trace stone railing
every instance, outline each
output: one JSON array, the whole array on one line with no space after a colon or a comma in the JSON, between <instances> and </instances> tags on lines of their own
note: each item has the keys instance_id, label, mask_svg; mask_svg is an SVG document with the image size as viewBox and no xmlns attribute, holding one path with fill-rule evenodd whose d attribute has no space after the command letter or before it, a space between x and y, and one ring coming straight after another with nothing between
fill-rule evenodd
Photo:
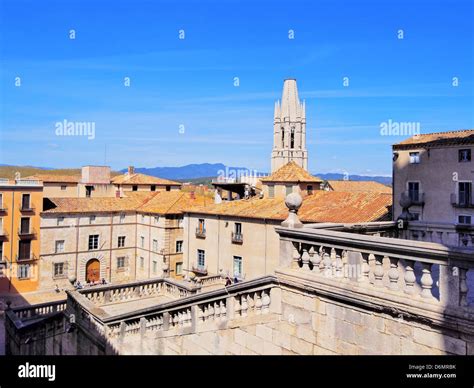
<instances>
[{"instance_id":1,"label":"stone railing","mask_svg":"<svg viewBox=\"0 0 474 388\"><path fill-rule=\"evenodd\" d=\"M94 308L89 299L75 291L68 293L74 307L68 311L82 317L84 323L93 322L94 329L109 339L123 338L132 335L158 331L162 333L179 330L194 330L201 325L218 324L231 320L251 316L268 314L271 310L272 291L277 285L276 278L272 276L261 278L230 286L226 289L221 289L203 293L199 293L174 301L160 304L143 309L137 309L132 312L111 316L99 308ZM167 287L165 282L163 288ZM81 320L77 321L81 325Z\"/></svg>"},{"instance_id":2,"label":"stone railing","mask_svg":"<svg viewBox=\"0 0 474 388\"><path fill-rule=\"evenodd\" d=\"M67 300L61 300L59 301L51 302L40 304L33 305L29 306L17 307L11 308L9 307L5 310L7 319L14 326L19 329L26 325L30 321L35 320L39 318L45 318L56 314L65 311Z\"/></svg>"},{"instance_id":3,"label":"stone railing","mask_svg":"<svg viewBox=\"0 0 474 388\"><path fill-rule=\"evenodd\" d=\"M474 225L453 224L439 223L428 223L420 221L410 221L406 230L400 230L400 237L405 239L437 243L452 247L469 248L474 250Z\"/></svg>"},{"instance_id":4,"label":"stone railing","mask_svg":"<svg viewBox=\"0 0 474 388\"><path fill-rule=\"evenodd\" d=\"M324 225L320 225L318 229L306 228L293 229L280 227L275 228L282 242L280 263L284 267L289 267L295 272L307 275L316 283L332 284L342 289L350 290L360 294L370 293L374 296L387 300L409 302L424 307L431 305L457 310L467 308L472 312L468 295L467 273L474 268L474 250L450 248L439 244L347 232L352 229L345 226L344 231L324 230Z\"/></svg>"},{"instance_id":5,"label":"stone railing","mask_svg":"<svg viewBox=\"0 0 474 388\"><path fill-rule=\"evenodd\" d=\"M225 280L223 278L220 274L216 275L212 275L200 277L196 279L203 288L209 286L219 285L223 285L225 284Z\"/></svg>"},{"instance_id":6,"label":"stone railing","mask_svg":"<svg viewBox=\"0 0 474 388\"><path fill-rule=\"evenodd\" d=\"M95 286L94 288L78 290L78 293L82 295L87 299L96 305L100 305L111 304L121 302L125 302L139 299L164 295L174 298L182 298L197 293L201 287L194 285L188 285L182 282L167 278L156 279L141 281L130 283L115 285L111 285Z\"/></svg>"}]
</instances>

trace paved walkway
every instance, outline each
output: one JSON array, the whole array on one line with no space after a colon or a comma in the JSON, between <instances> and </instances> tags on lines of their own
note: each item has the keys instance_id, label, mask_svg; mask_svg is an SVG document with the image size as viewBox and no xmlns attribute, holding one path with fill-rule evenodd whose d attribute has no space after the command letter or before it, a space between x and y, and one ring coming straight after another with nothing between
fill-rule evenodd
<instances>
[{"instance_id":1,"label":"paved walkway","mask_svg":"<svg viewBox=\"0 0 474 388\"><path fill-rule=\"evenodd\" d=\"M5 355L5 334L4 317L4 313L2 312L0 312L0 355Z\"/></svg>"},{"instance_id":2,"label":"paved walkway","mask_svg":"<svg viewBox=\"0 0 474 388\"><path fill-rule=\"evenodd\" d=\"M133 300L124 302L122 301L117 303L106 305L98 306L102 309L108 314L112 316L127 313L146 308L156 306L160 304L169 302L175 300L173 298L165 296L157 296L159 297L154 297L138 299Z\"/></svg>"}]
</instances>

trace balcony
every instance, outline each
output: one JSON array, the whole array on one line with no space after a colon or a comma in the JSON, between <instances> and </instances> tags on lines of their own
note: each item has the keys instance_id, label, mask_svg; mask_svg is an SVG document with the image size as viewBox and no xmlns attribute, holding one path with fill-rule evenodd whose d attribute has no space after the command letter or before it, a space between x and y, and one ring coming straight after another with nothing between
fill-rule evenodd
<instances>
[{"instance_id":1,"label":"balcony","mask_svg":"<svg viewBox=\"0 0 474 388\"><path fill-rule=\"evenodd\" d=\"M197 227L196 230L195 234L197 238L205 238L206 236L206 229L201 227Z\"/></svg>"},{"instance_id":2,"label":"balcony","mask_svg":"<svg viewBox=\"0 0 474 388\"><path fill-rule=\"evenodd\" d=\"M207 276L208 274L207 266L197 265L193 265L192 268L192 272L194 272L196 274L203 276Z\"/></svg>"},{"instance_id":3,"label":"balcony","mask_svg":"<svg viewBox=\"0 0 474 388\"><path fill-rule=\"evenodd\" d=\"M39 259L32 253L25 257L18 255L16 255L16 261L20 263L27 262L37 261Z\"/></svg>"},{"instance_id":4,"label":"balcony","mask_svg":"<svg viewBox=\"0 0 474 388\"><path fill-rule=\"evenodd\" d=\"M474 208L474 200L472 196L468 195L460 195L456 193L452 193L451 196L451 203L453 207L462 208Z\"/></svg>"},{"instance_id":5,"label":"balcony","mask_svg":"<svg viewBox=\"0 0 474 388\"><path fill-rule=\"evenodd\" d=\"M7 213L7 209L3 204L1 205L0 206L0 215L5 215L3 214Z\"/></svg>"},{"instance_id":6,"label":"balcony","mask_svg":"<svg viewBox=\"0 0 474 388\"><path fill-rule=\"evenodd\" d=\"M423 206L425 203L425 193L418 191L406 191L402 193L402 199L406 199L410 200L410 206Z\"/></svg>"},{"instance_id":7,"label":"balcony","mask_svg":"<svg viewBox=\"0 0 474 388\"><path fill-rule=\"evenodd\" d=\"M0 228L0 239L4 239L8 237L8 233L2 228Z\"/></svg>"},{"instance_id":8,"label":"balcony","mask_svg":"<svg viewBox=\"0 0 474 388\"><path fill-rule=\"evenodd\" d=\"M20 227L18 230L18 234L20 238L34 238L36 234L34 228L30 227L28 228L24 228Z\"/></svg>"},{"instance_id":9,"label":"balcony","mask_svg":"<svg viewBox=\"0 0 474 388\"><path fill-rule=\"evenodd\" d=\"M232 232L231 239L232 239L232 243L237 244L242 244L243 242L243 235L242 233L238 233Z\"/></svg>"},{"instance_id":10,"label":"balcony","mask_svg":"<svg viewBox=\"0 0 474 388\"><path fill-rule=\"evenodd\" d=\"M35 208L30 205L26 206L20 205L19 207L19 211L23 213L31 213L35 211Z\"/></svg>"}]
</instances>

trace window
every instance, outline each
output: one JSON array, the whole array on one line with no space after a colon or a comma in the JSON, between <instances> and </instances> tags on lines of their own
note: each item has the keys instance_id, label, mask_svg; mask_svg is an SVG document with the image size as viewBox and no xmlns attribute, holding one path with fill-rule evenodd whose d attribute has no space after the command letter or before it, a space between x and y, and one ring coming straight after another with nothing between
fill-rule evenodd
<instances>
[{"instance_id":1,"label":"window","mask_svg":"<svg viewBox=\"0 0 474 388\"><path fill-rule=\"evenodd\" d=\"M94 250L98 249L99 241L99 235L89 235L88 248L90 250Z\"/></svg>"},{"instance_id":2,"label":"window","mask_svg":"<svg viewBox=\"0 0 474 388\"><path fill-rule=\"evenodd\" d=\"M155 239L153 239L152 246L153 251L156 252L158 251L158 241Z\"/></svg>"},{"instance_id":3,"label":"window","mask_svg":"<svg viewBox=\"0 0 474 388\"><path fill-rule=\"evenodd\" d=\"M121 224L125 222L125 214L120 214L119 223L121 223Z\"/></svg>"},{"instance_id":4,"label":"window","mask_svg":"<svg viewBox=\"0 0 474 388\"><path fill-rule=\"evenodd\" d=\"M178 226L179 228L183 228L184 221L183 217L179 217L181 218L178 218Z\"/></svg>"},{"instance_id":5,"label":"window","mask_svg":"<svg viewBox=\"0 0 474 388\"><path fill-rule=\"evenodd\" d=\"M64 252L64 245L65 241L63 240L56 240L55 243L55 253L60 253Z\"/></svg>"},{"instance_id":6,"label":"window","mask_svg":"<svg viewBox=\"0 0 474 388\"><path fill-rule=\"evenodd\" d=\"M30 194L23 194L22 197L22 209L26 210L30 209Z\"/></svg>"},{"instance_id":7,"label":"window","mask_svg":"<svg viewBox=\"0 0 474 388\"><path fill-rule=\"evenodd\" d=\"M459 190L459 205L464 206L468 206L471 204L472 200L472 183L470 182L459 182L458 186Z\"/></svg>"},{"instance_id":8,"label":"window","mask_svg":"<svg viewBox=\"0 0 474 388\"><path fill-rule=\"evenodd\" d=\"M53 277L55 278L64 277L65 275L65 263L61 262L62 263L54 263L53 266Z\"/></svg>"},{"instance_id":9,"label":"window","mask_svg":"<svg viewBox=\"0 0 474 388\"><path fill-rule=\"evenodd\" d=\"M152 266L153 273L157 273L157 261L153 261Z\"/></svg>"},{"instance_id":10,"label":"window","mask_svg":"<svg viewBox=\"0 0 474 388\"><path fill-rule=\"evenodd\" d=\"M27 217L22 217L20 223L20 233L23 234L29 234L30 232L30 219Z\"/></svg>"},{"instance_id":11,"label":"window","mask_svg":"<svg viewBox=\"0 0 474 388\"><path fill-rule=\"evenodd\" d=\"M294 188L290 185L287 185L286 188L286 195L288 195L292 193L293 189Z\"/></svg>"},{"instance_id":12,"label":"window","mask_svg":"<svg viewBox=\"0 0 474 388\"><path fill-rule=\"evenodd\" d=\"M420 194L419 185L420 187L419 182L408 182L408 194L409 198L414 202L417 202L419 199L419 192Z\"/></svg>"},{"instance_id":13,"label":"window","mask_svg":"<svg viewBox=\"0 0 474 388\"><path fill-rule=\"evenodd\" d=\"M140 257L140 268L143 269L144 269L144 258L142 257Z\"/></svg>"},{"instance_id":14,"label":"window","mask_svg":"<svg viewBox=\"0 0 474 388\"><path fill-rule=\"evenodd\" d=\"M471 160L471 149L462 149L458 151L458 154L459 162L470 162Z\"/></svg>"},{"instance_id":15,"label":"window","mask_svg":"<svg viewBox=\"0 0 474 388\"><path fill-rule=\"evenodd\" d=\"M143 236L140 237L141 244L141 248L145 248L145 237Z\"/></svg>"},{"instance_id":16,"label":"window","mask_svg":"<svg viewBox=\"0 0 474 388\"><path fill-rule=\"evenodd\" d=\"M57 226L60 226L64 224L64 217L58 217L57 220Z\"/></svg>"},{"instance_id":17,"label":"window","mask_svg":"<svg viewBox=\"0 0 474 388\"><path fill-rule=\"evenodd\" d=\"M125 257L117 257L117 269L124 269L125 267Z\"/></svg>"},{"instance_id":18,"label":"window","mask_svg":"<svg viewBox=\"0 0 474 388\"><path fill-rule=\"evenodd\" d=\"M3 231L3 218L0 218L0 236ZM0 260L1 262L1 258L0 256Z\"/></svg>"},{"instance_id":19,"label":"window","mask_svg":"<svg viewBox=\"0 0 474 388\"><path fill-rule=\"evenodd\" d=\"M233 270L234 276L242 277L242 257L238 256L233 256Z\"/></svg>"},{"instance_id":20,"label":"window","mask_svg":"<svg viewBox=\"0 0 474 388\"><path fill-rule=\"evenodd\" d=\"M275 191L275 187L273 185L269 185L268 188L269 198L274 198Z\"/></svg>"},{"instance_id":21,"label":"window","mask_svg":"<svg viewBox=\"0 0 474 388\"><path fill-rule=\"evenodd\" d=\"M125 242L126 236L118 236L118 245L119 249L121 247L125 247Z\"/></svg>"},{"instance_id":22,"label":"window","mask_svg":"<svg viewBox=\"0 0 474 388\"><path fill-rule=\"evenodd\" d=\"M240 223L235 223L234 227L234 231L236 235L241 235L242 233L242 224Z\"/></svg>"},{"instance_id":23,"label":"window","mask_svg":"<svg viewBox=\"0 0 474 388\"><path fill-rule=\"evenodd\" d=\"M285 136L284 127L282 127L281 130L281 147L284 148L285 146Z\"/></svg>"},{"instance_id":24,"label":"window","mask_svg":"<svg viewBox=\"0 0 474 388\"><path fill-rule=\"evenodd\" d=\"M89 223L91 224L95 223L96 220L96 216L94 215L92 216L90 216L89 219Z\"/></svg>"},{"instance_id":25,"label":"window","mask_svg":"<svg viewBox=\"0 0 474 388\"><path fill-rule=\"evenodd\" d=\"M86 197L89 198L91 197L91 194L93 190L93 186L87 186L85 187L86 191Z\"/></svg>"},{"instance_id":26,"label":"window","mask_svg":"<svg viewBox=\"0 0 474 388\"><path fill-rule=\"evenodd\" d=\"M145 223L146 220L145 215L142 214L141 217L141 222L144 223Z\"/></svg>"},{"instance_id":27,"label":"window","mask_svg":"<svg viewBox=\"0 0 474 388\"><path fill-rule=\"evenodd\" d=\"M308 195L312 195L313 191L313 187L312 185L308 185L307 188L307 193Z\"/></svg>"},{"instance_id":28,"label":"window","mask_svg":"<svg viewBox=\"0 0 474 388\"><path fill-rule=\"evenodd\" d=\"M156 185L151 185L150 188L151 191L156 191Z\"/></svg>"},{"instance_id":29,"label":"window","mask_svg":"<svg viewBox=\"0 0 474 388\"><path fill-rule=\"evenodd\" d=\"M177 264L176 262L175 271L175 275L182 275L182 268L183 264L182 262L178 262Z\"/></svg>"},{"instance_id":30,"label":"window","mask_svg":"<svg viewBox=\"0 0 474 388\"><path fill-rule=\"evenodd\" d=\"M159 222L159 217L157 216L155 216L154 219L155 224L158 224Z\"/></svg>"},{"instance_id":31,"label":"window","mask_svg":"<svg viewBox=\"0 0 474 388\"><path fill-rule=\"evenodd\" d=\"M176 240L176 253L181 253L183 250L183 242L182 240L178 240L177 242Z\"/></svg>"},{"instance_id":32,"label":"window","mask_svg":"<svg viewBox=\"0 0 474 388\"><path fill-rule=\"evenodd\" d=\"M61 185L61 191L65 191L67 187L66 185Z\"/></svg>"},{"instance_id":33,"label":"window","mask_svg":"<svg viewBox=\"0 0 474 388\"><path fill-rule=\"evenodd\" d=\"M0 241L0 261L3 261L3 241Z\"/></svg>"},{"instance_id":34,"label":"window","mask_svg":"<svg viewBox=\"0 0 474 388\"><path fill-rule=\"evenodd\" d=\"M420 213L416 212L411 212L413 222L414 221L419 221L420 219Z\"/></svg>"},{"instance_id":35,"label":"window","mask_svg":"<svg viewBox=\"0 0 474 388\"><path fill-rule=\"evenodd\" d=\"M204 233L205 231L205 220L203 219L199 219L198 224L198 229L200 233Z\"/></svg>"},{"instance_id":36,"label":"window","mask_svg":"<svg viewBox=\"0 0 474 388\"><path fill-rule=\"evenodd\" d=\"M294 131L295 131L294 127L291 128L290 141L290 148L293 149L294 147L295 139L295 135Z\"/></svg>"},{"instance_id":37,"label":"window","mask_svg":"<svg viewBox=\"0 0 474 388\"><path fill-rule=\"evenodd\" d=\"M171 189L171 187L170 186L166 186L166 191L170 191Z\"/></svg>"},{"instance_id":38,"label":"window","mask_svg":"<svg viewBox=\"0 0 474 388\"><path fill-rule=\"evenodd\" d=\"M138 191L138 186L137 185L133 185L132 187L132 191Z\"/></svg>"},{"instance_id":39,"label":"window","mask_svg":"<svg viewBox=\"0 0 474 388\"><path fill-rule=\"evenodd\" d=\"M3 195L4 194L0 193L0 209L3 209Z\"/></svg>"},{"instance_id":40,"label":"window","mask_svg":"<svg viewBox=\"0 0 474 388\"><path fill-rule=\"evenodd\" d=\"M23 241L19 241L19 259L22 260L27 260L31 259L31 241L27 240L26 241L22 240Z\"/></svg>"},{"instance_id":41,"label":"window","mask_svg":"<svg viewBox=\"0 0 474 388\"><path fill-rule=\"evenodd\" d=\"M198 268L204 268L205 266L205 251L200 249L198 249L197 252L197 260Z\"/></svg>"},{"instance_id":42,"label":"window","mask_svg":"<svg viewBox=\"0 0 474 388\"><path fill-rule=\"evenodd\" d=\"M459 215L458 218L458 222L459 224L470 225L472 223L472 219L470 215Z\"/></svg>"},{"instance_id":43,"label":"window","mask_svg":"<svg viewBox=\"0 0 474 388\"><path fill-rule=\"evenodd\" d=\"M21 279L29 279L30 277L30 265L28 264L22 264L18 265L18 278Z\"/></svg>"},{"instance_id":44,"label":"window","mask_svg":"<svg viewBox=\"0 0 474 388\"><path fill-rule=\"evenodd\" d=\"M420 156L419 152L410 152L409 155L410 160L410 164L419 164L420 162Z\"/></svg>"}]
</instances>

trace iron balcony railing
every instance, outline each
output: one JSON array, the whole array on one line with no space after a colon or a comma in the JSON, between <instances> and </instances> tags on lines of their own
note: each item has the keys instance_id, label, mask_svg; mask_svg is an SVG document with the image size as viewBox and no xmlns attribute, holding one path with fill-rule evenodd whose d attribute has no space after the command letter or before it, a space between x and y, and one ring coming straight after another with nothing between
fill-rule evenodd
<instances>
[{"instance_id":1,"label":"iron balcony railing","mask_svg":"<svg viewBox=\"0 0 474 388\"><path fill-rule=\"evenodd\" d=\"M198 237L201 238L205 238L206 236L206 229L201 227L197 227L196 230L195 234L197 238Z\"/></svg>"},{"instance_id":2,"label":"iron balcony railing","mask_svg":"<svg viewBox=\"0 0 474 388\"><path fill-rule=\"evenodd\" d=\"M35 229L31 226L27 228L21 227L19 227L18 231L18 235L21 237L32 237L36 235Z\"/></svg>"},{"instance_id":3,"label":"iron balcony railing","mask_svg":"<svg viewBox=\"0 0 474 388\"><path fill-rule=\"evenodd\" d=\"M420 191L406 191L402 193L402 197L405 198L409 199L411 203L411 205L424 205L425 203L425 193L424 193Z\"/></svg>"},{"instance_id":4,"label":"iron balcony railing","mask_svg":"<svg viewBox=\"0 0 474 388\"><path fill-rule=\"evenodd\" d=\"M466 194L452 193L451 196L451 204L455 207L466 208L470 208L474 207L474 199L472 195Z\"/></svg>"},{"instance_id":5,"label":"iron balcony railing","mask_svg":"<svg viewBox=\"0 0 474 388\"><path fill-rule=\"evenodd\" d=\"M243 242L243 234L241 233L232 232L231 238L233 243L240 244L244 243Z\"/></svg>"},{"instance_id":6,"label":"iron balcony railing","mask_svg":"<svg viewBox=\"0 0 474 388\"><path fill-rule=\"evenodd\" d=\"M36 261L39 259L32 253L31 253L27 256L16 255L16 261L19 262L27 262Z\"/></svg>"}]
</instances>

